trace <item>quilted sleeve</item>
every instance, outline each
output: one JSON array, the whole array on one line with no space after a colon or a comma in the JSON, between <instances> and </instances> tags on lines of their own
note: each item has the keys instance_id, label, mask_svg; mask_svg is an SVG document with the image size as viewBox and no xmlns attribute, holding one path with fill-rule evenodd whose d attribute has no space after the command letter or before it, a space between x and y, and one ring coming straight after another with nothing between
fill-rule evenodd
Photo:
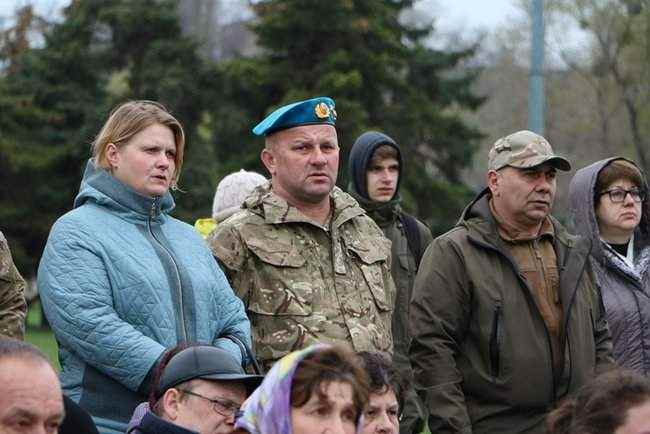
<instances>
[{"instance_id":1,"label":"quilted sleeve","mask_svg":"<svg viewBox=\"0 0 650 434\"><path fill-rule=\"evenodd\" d=\"M166 348L138 331L130 324L122 320L114 310L111 284L102 258L98 255L99 245L94 232L67 221L60 221L53 227L38 269L38 287L45 312L60 345L68 349L84 361L132 390L136 391L150 369Z\"/></svg>"},{"instance_id":2,"label":"quilted sleeve","mask_svg":"<svg viewBox=\"0 0 650 434\"><path fill-rule=\"evenodd\" d=\"M216 337L214 344L232 353L238 360L242 361L245 356L234 342L228 339L219 338L219 336L232 335L236 337L251 349L251 340L250 323L246 314L243 302L234 293L224 274L214 261L212 261L214 272L217 276L213 290L218 295L218 299L217 303L220 307L220 312L221 324L220 331ZM246 364L250 362L250 360L246 360Z\"/></svg>"}]
</instances>

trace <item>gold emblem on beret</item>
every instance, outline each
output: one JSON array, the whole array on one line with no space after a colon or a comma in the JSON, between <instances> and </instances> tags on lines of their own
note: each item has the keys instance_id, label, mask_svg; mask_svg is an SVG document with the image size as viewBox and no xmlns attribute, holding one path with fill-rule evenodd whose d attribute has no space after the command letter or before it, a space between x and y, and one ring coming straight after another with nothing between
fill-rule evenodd
<instances>
[{"instance_id":1,"label":"gold emblem on beret","mask_svg":"<svg viewBox=\"0 0 650 434\"><path fill-rule=\"evenodd\" d=\"M330 116L330 109L323 101L315 106L315 114L318 118L322 119L326 118Z\"/></svg>"}]
</instances>

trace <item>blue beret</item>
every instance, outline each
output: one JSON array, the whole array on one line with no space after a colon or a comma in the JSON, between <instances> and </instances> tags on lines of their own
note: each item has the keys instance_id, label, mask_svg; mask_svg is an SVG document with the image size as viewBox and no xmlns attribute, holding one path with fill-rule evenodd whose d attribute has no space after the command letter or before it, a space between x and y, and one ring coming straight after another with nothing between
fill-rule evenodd
<instances>
[{"instance_id":1,"label":"blue beret","mask_svg":"<svg viewBox=\"0 0 650 434\"><path fill-rule=\"evenodd\" d=\"M290 104L279 108L273 112L252 129L253 133L258 136L267 135L282 130L304 125L325 124L334 126L337 117L334 101L328 97L319 97Z\"/></svg>"}]
</instances>

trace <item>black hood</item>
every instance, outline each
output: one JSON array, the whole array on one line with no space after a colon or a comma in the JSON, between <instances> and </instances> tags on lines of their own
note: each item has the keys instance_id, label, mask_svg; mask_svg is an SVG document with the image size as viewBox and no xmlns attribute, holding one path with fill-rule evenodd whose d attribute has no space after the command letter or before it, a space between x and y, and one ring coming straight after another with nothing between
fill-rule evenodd
<instances>
[{"instance_id":1,"label":"black hood","mask_svg":"<svg viewBox=\"0 0 650 434\"><path fill-rule=\"evenodd\" d=\"M350 176L350 189L354 196L362 198L369 201L366 182L366 174L369 163L375 150L382 145L386 144L391 146L397 150L400 173L397 183L394 199L399 196L399 189L402 177L403 169L403 161L400 147L392 138L382 133L374 131L368 131L359 136L354 143L350 152L348 168Z\"/></svg>"}]
</instances>

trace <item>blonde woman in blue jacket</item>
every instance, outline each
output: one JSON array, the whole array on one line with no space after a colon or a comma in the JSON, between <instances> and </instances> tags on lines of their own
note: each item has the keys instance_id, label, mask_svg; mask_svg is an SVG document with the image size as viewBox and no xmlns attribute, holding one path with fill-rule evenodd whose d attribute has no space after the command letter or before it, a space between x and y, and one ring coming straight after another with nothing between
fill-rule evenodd
<instances>
[{"instance_id":1,"label":"blonde woman in blue jacket","mask_svg":"<svg viewBox=\"0 0 650 434\"><path fill-rule=\"evenodd\" d=\"M166 350L182 342L209 343L228 351L240 361L247 356L240 348L250 344L250 325L240 300L235 296L204 242L192 227L168 215L175 205L169 190L177 185L183 161L184 137L182 126L162 105L151 101L130 101L115 108L93 143L93 155L87 164L73 210L61 217L52 228L39 268L38 285L42 301L60 347L61 379L64 392L91 414L102 434L124 433L129 418L137 404L145 400L156 363Z\"/></svg>"}]
</instances>

